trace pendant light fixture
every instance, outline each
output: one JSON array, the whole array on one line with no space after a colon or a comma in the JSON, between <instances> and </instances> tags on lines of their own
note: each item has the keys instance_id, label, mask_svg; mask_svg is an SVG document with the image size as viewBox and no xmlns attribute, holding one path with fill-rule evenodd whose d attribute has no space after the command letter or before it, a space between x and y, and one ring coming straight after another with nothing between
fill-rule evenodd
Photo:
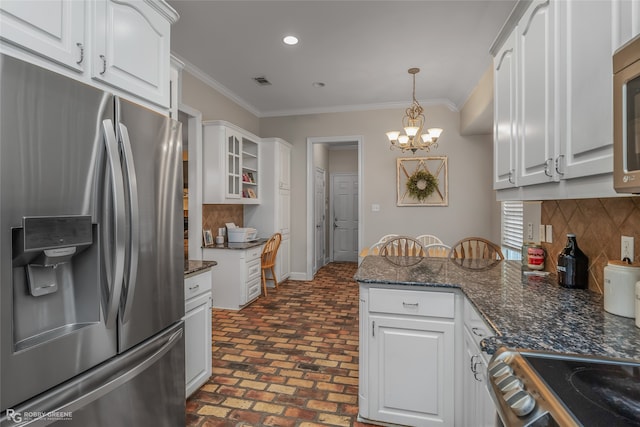
<instances>
[{"instance_id":1,"label":"pendant light fixture","mask_svg":"<svg viewBox=\"0 0 640 427\"><path fill-rule=\"evenodd\" d=\"M414 153L418 150L423 150L428 152L433 148L438 148L437 140L444 129L438 128L429 128L426 133L422 133L425 122L425 118L423 112L423 108L416 99L415 94L415 75L421 70L418 68L410 68L407 72L413 76L413 101L411 107L407 108L402 121L404 130L404 134L398 131L391 131L386 133L391 144L390 149L398 148L403 152L410 150Z\"/></svg>"}]
</instances>

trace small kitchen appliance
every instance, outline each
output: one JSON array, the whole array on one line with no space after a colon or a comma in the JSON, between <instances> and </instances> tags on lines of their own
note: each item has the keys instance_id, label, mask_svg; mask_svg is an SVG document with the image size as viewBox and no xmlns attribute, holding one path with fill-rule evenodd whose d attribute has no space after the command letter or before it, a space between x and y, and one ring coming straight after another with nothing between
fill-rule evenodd
<instances>
[{"instance_id":1,"label":"small kitchen appliance","mask_svg":"<svg viewBox=\"0 0 640 427\"><path fill-rule=\"evenodd\" d=\"M257 239L257 230L254 228L236 227L238 228L231 228L227 230L229 243L244 243L253 241Z\"/></svg>"},{"instance_id":2,"label":"small kitchen appliance","mask_svg":"<svg viewBox=\"0 0 640 427\"><path fill-rule=\"evenodd\" d=\"M635 286L636 282L640 281L640 265L634 264L628 264L623 261L614 261L608 261L608 265L604 269L604 309L608 312L617 315L631 318L635 318Z\"/></svg>"}]
</instances>

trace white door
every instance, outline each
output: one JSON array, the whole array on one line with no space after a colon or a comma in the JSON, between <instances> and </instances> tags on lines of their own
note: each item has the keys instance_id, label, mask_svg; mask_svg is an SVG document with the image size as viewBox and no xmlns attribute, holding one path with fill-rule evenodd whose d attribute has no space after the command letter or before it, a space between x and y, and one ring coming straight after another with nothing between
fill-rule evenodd
<instances>
[{"instance_id":1,"label":"white door","mask_svg":"<svg viewBox=\"0 0 640 427\"><path fill-rule=\"evenodd\" d=\"M337 174L332 176L332 185L331 189L333 205L333 261L349 261L356 262L358 256L357 252L358 242L358 179L357 174Z\"/></svg>"},{"instance_id":2,"label":"white door","mask_svg":"<svg viewBox=\"0 0 640 427\"><path fill-rule=\"evenodd\" d=\"M326 220L325 211L326 201L325 203L326 185L326 171L321 168L316 168L315 172L314 189L314 222L315 226L314 245L314 273L325 264L325 249L326 245L325 232L326 229L325 224Z\"/></svg>"}]
</instances>

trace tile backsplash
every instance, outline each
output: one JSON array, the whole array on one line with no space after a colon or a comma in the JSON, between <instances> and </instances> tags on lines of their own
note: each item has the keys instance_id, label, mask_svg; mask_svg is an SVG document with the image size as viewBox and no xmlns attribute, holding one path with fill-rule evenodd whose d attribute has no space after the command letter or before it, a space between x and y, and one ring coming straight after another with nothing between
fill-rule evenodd
<instances>
[{"instance_id":1,"label":"tile backsplash","mask_svg":"<svg viewBox=\"0 0 640 427\"><path fill-rule=\"evenodd\" d=\"M203 229L205 230L210 229L214 237L218 234L218 228L225 227L225 223L232 222L241 228L243 225L243 205L219 204L205 204L202 209L203 221Z\"/></svg>"},{"instance_id":2,"label":"tile backsplash","mask_svg":"<svg viewBox=\"0 0 640 427\"><path fill-rule=\"evenodd\" d=\"M575 233L578 246L589 257L589 289L599 293L604 293L604 268L610 259L620 260L622 235L634 237L634 262L640 262L640 197L618 197L620 198L576 199L543 201L541 209L541 224L550 224L553 228L553 243L542 243L547 253L545 265L546 270L555 272L557 267L557 256L566 245L566 233Z\"/></svg>"}]
</instances>

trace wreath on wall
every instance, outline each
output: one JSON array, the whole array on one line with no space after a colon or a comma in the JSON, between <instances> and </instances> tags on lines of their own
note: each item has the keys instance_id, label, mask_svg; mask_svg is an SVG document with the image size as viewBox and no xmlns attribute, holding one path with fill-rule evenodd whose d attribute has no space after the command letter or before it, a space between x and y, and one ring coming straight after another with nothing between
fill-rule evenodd
<instances>
[{"instance_id":1,"label":"wreath on wall","mask_svg":"<svg viewBox=\"0 0 640 427\"><path fill-rule=\"evenodd\" d=\"M424 170L416 170L408 179L406 183L406 187L408 194L415 198L420 202L421 202L430 196L438 187L438 179L430 173Z\"/></svg>"}]
</instances>

